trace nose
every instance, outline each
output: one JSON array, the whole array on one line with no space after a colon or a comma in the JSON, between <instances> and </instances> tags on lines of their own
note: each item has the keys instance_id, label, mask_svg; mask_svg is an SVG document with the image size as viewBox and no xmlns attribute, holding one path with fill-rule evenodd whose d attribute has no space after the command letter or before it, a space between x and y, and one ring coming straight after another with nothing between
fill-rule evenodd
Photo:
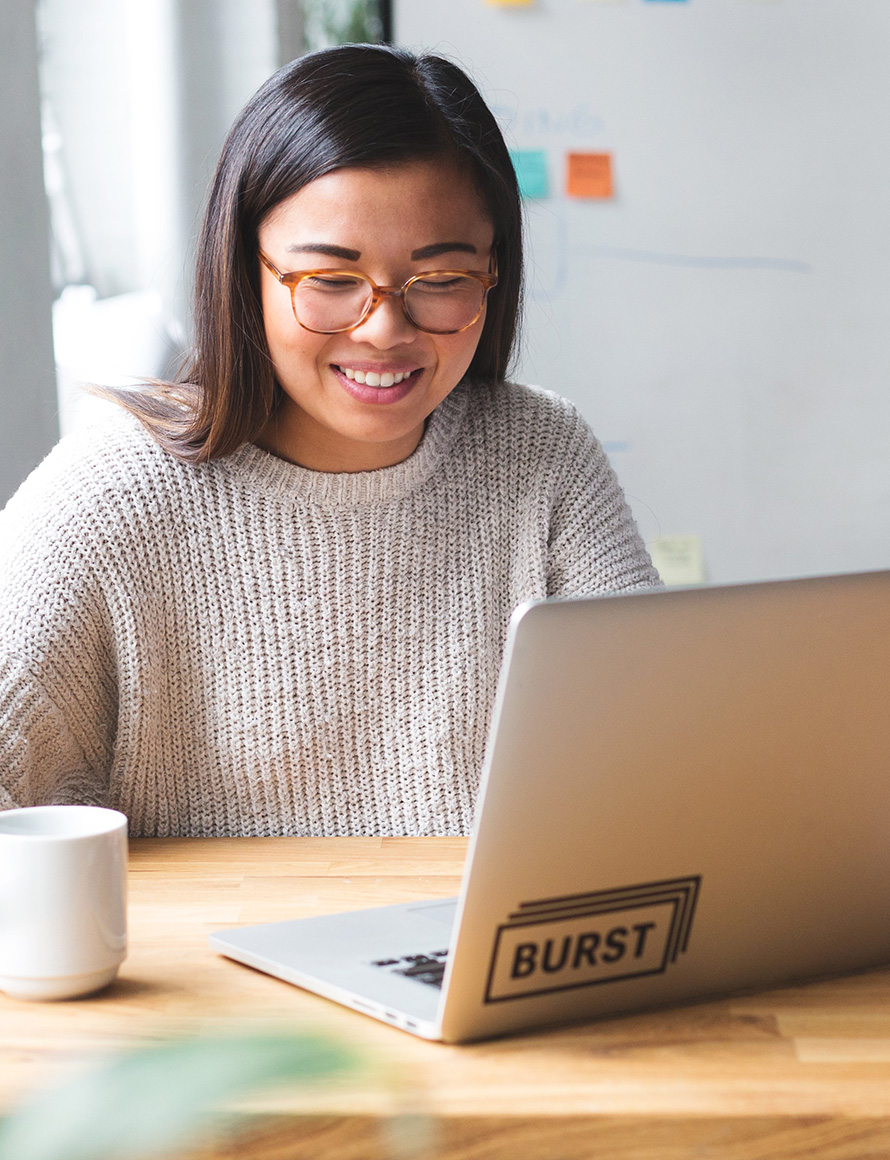
<instances>
[{"instance_id":1,"label":"nose","mask_svg":"<svg viewBox=\"0 0 890 1160\"><path fill-rule=\"evenodd\" d=\"M418 330L410 321L404 311L401 300L395 293L387 293L360 325L349 332L354 340L371 344L380 349L389 349L396 346L412 342L417 338Z\"/></svg>"}]
</instances>

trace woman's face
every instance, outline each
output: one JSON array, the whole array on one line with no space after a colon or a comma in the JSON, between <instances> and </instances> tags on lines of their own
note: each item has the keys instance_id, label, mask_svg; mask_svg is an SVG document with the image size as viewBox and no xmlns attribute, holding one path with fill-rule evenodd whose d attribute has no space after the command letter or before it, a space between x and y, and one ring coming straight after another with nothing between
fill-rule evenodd
<instances>
[{"instance_id":1,"label":"woman's face","mask_svg":"<svg viewBox=\"0 0 890 1160\"><path fill-rule=\"evenodd\" d=\"M419 444L427 417L461 380L471 362L482 331L485 313L468 329L448 336L425 333L408 321L398 300L387 297L355 330L331 335L314 333L300 326L294 317L289 289L261 264L261 285L265 335L284 399L257 442L267 450L311 469L334 472L372 470L394 464L408 457ZM438 270L488 271L494 232L471 178L453 163L441 160L411 162L383 168L352 168L335 171L313 181L273 209L259 229L259 247L281 272L323 269L359 270L380 286L398 286L416 274ZM361 385L354 373L398 377L402 380L390 386Z\"/></svg>"}]
</instances>

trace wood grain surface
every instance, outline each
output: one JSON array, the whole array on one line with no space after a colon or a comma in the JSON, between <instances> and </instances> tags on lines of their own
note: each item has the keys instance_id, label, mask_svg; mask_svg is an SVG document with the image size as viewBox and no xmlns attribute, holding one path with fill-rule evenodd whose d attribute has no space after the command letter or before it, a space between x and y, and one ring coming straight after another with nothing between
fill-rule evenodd
<instances>
[{"instance_id":1,"label":"wood grain surface","mask_svg":"<svg viewBox=\"0 0 890 1160\"><path fill-rule=\"evenodd\" d=\"M304 1156L341 1160L391 1156L579 1160L593 1156L630 1160L774 1160L815 1156L836 1159L890 1157L890 970L461 1047L427 1043L217 955L208 947L208 933L228 925L276 920L457 893L466 844L462 839L281 839L140 840L131 842L129 955L116 984L94 998L53 1004L26 1004L0 996L0 1107L6 1107L121 1047L195 1033L268 1028L321 1031L353 1046L360 1060L355 1072L334 1082L256 1099L241 1109L246 1132L236 1140L220 1135L192 1156L296 1160Z\"/></svg>"}]
</instances>

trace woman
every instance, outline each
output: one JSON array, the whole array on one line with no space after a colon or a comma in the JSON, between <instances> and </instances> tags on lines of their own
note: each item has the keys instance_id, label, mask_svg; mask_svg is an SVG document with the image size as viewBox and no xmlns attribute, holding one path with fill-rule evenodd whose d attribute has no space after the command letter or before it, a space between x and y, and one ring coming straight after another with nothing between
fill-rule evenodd
<instances>
[{"instance_id":1,"label":"woman","mask_svg":"<svg viewBox=\"0 0 890 1160\"><path fill-rule=\"evenodd\" d=\"M180 383L117 396L124 408L110 420L62 442L19 490L0 519L0 807L54 801L102 802L125 811L136 835L451 834L469 830L507 621L523 599L644 587L658 582L605 456L576 410L556 396L503 381L515 335L521 278L521 213L515 177L498 126L470 81L453 63L382 47L348 46L305 56L274 75L246 106L226 142L211 191L198 257L195 348Z\"/></svg>"}]
</instances>

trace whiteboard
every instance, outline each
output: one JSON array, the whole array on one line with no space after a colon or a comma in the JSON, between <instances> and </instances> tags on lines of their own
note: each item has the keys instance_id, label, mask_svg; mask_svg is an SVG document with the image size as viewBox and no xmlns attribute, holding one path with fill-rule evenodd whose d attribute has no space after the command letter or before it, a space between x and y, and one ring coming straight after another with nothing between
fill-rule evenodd
<instances>
[{"instance_id":1,"label":"whiteboard","mask_svg":"<svg viewBox=\"0 0 890 1160\"><path fill-rule=\"evenodd\" d=\"M700 535L708 580L726 582L890 566L890 3L884 0L541 0L527 7L500 7L477 0L395 0L396 43L446 53L467 67L498 116L511 148L546 150L551 196L528 202L528 298L518 378L556 390L577 403L606 447L645 537ZM576 150L612 153L615 195L608 201L565 197L565 154Z\"/></svg>"}]
</instances>

